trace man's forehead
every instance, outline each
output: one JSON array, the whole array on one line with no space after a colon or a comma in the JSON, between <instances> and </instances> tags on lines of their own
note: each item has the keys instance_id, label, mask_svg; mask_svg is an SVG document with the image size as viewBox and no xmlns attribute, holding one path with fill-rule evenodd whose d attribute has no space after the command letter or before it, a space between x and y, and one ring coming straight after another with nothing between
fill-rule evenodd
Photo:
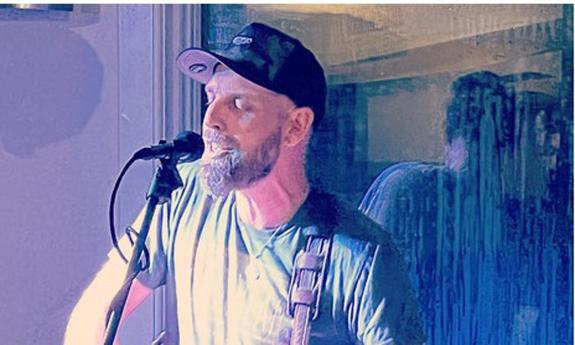
<instances>
[{"instance_id":1,"label":"man's forehead","mask_svg":"<svg viewBox=\"0 0 575 345\"><path fill-rule=\"evenodd\" d=\"M219 64L216 68L215 72L205 86L206 92L226 91L229 92L242 92L258 94L264 93L273 96L280 96L282 95L258 85L250 81L223 65Z\"/></svg>"}]
</instances>

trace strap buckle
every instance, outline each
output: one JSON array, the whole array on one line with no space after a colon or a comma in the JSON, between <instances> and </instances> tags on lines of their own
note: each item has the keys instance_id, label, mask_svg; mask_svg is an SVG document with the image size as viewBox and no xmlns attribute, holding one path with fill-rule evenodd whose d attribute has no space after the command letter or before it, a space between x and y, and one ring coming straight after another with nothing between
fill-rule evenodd
<instances>
[{"instance_id":1,"label":"strap buckle","mask_svg":"<svg viewBox=\"0 0 575 345\"><path fill-rule=\"evenodd\" d=\"M316 320L319 315L319 309L320 300L326 275L325 273L331 245L331 238L309 236L305 250L300 250L296 256L289 285L288 298L288 315L293 318L295 314L296 305L301 305L309 307L312 320Z\"/></svg>"}]
</instances>

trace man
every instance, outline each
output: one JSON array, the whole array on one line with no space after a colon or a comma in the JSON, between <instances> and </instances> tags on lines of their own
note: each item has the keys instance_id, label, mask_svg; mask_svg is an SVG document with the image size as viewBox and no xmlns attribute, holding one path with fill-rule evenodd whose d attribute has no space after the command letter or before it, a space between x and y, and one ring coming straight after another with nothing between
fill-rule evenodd
<instances>
[{"instance_id":1,"label":"man","mask_svg":"<svg viewBox=\"0 0 575 345\"><path fill-rule=\"evenodd\" d=\"M295 258L311 239L331 238L331 249L323 266L326 275L320 276L320 300L317 318L311 322L310 344L421 344L423 340L416 306L398 253L386 233L358 212L338 202L334 198L311 187L305 173L306 148L312 132L325 111L326 86L323 70L311 52L293 38L263 24L254 23L244 28L223 52L216 53L195 49L186 50L178 57L178 68L192 78L205 84L208 103L203 125L203 136L206 148L200 161L179 165L185 187L174 192L171 201L157 213L148 240L150 267L139 276L131 290L124 318L158 286L166 285L167 315L166 344L286 344L293 333L293 302L307 299L290 288ZM86 291L72 314L66 337L66 345L98 343L104 328L104 315L115 288L121 285L122 263L114 253Z\"/></svg>"}]
</instances>

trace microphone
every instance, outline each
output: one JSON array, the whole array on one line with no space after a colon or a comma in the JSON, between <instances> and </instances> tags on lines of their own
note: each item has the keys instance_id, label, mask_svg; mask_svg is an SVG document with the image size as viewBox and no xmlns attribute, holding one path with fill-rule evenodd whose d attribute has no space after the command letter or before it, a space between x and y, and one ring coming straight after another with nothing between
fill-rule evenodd
<instances>
[{"instance_id":1,"label":"microphone","mask_svg":"<svg viewBox=\"0 0 575 345\"><path fill-rule=\"evenodd\" d=\"M172 142L166 142L162 140L158 145L154 145L140 149L134 154L134 158L146 160L165 157L169 155L178 160L180 159L184 161L192 161L200 158L204 150L204 144L200 135L191 131L184 131L177 135Z\"/></svg>"}]
</instances>

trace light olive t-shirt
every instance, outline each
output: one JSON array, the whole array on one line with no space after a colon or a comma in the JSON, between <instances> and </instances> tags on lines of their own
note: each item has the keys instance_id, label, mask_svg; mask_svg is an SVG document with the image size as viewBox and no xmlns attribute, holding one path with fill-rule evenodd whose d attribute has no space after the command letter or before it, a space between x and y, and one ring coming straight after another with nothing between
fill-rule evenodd
<instances>
[{"instance_id":1,"label":"light olive t-shirt","mask_svg":"<svg viewBox=\"0 0 575 345\"><path fill-rule=\"evenodd\" d=\"M359 212L337 201L334 197L314 190L289 223L273 229L255 229L242 222L238 216L234 193L225 198L213 198L204 191L198 176L199 166L197 162L182 164L178 167L185 185L173 193L171 202L163 205L155 215L147 242L150 253L150 267L137 278L152 289L165 284L167 301L167 329L169 344L192 345L240 344L251 345L276 344L283 329L291 327L292 320L286 312L288 290L294 257L305 245L306 235L331 229L335 235L318 319L312 322L310 345L331 344L422 344L424 340L414 297L406 276L401 258L386 232Z\"/></svg>"}]
</instances>

